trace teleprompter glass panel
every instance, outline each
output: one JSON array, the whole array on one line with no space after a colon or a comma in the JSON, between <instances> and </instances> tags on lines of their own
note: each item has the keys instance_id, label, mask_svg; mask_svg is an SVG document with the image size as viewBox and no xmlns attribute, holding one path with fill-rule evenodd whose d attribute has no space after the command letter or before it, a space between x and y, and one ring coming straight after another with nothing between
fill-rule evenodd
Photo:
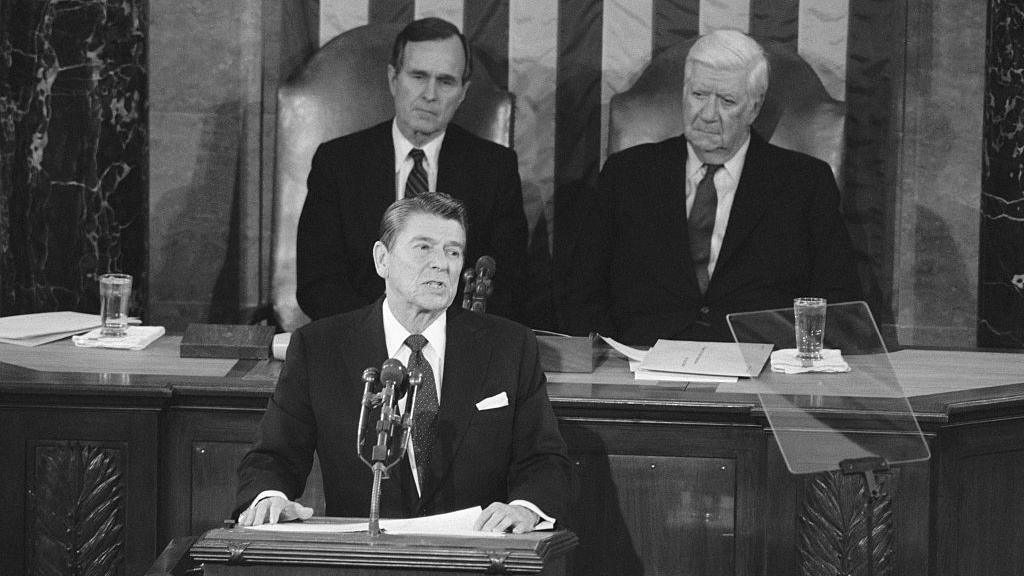
<instances>
[{"instance_id":1,"label":"teleprompter glass panel","mask_svg":"<svg viewBox=\"0 0 1024 576\"><path fill-rule=\"evenodd\" d=\"M751 384L756 392L790 471L797 474L837 470L845 463L874 458L890 465L929 459L929 452L916 418L890 362L886 348L868 307L863 301L827 305L824 332L825 361L796 361L789 374L773 369L774 359ZM773 343L778 360L793 359L796 338L793 307L773 310L730 314L727 320L737 343ZM838 350L850 371L825 372L800 370L842 369L842 364L827 350Z\"/></svg>"}]
</instances>

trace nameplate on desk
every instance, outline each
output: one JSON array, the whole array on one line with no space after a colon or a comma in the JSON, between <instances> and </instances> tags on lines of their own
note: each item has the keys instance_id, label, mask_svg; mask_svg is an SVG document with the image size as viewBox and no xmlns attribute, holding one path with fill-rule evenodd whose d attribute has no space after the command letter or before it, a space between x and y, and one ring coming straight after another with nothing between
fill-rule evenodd
<instances>
[{"instance_id":1,"label":"nameplate on desk","mask_svg":"<svg viewBox=\"0 0 1024 576\"><path fill-rule=\"evenodd\" d=\"M270 359L271 347L275 331L273 326L244 325L203 324L194 323L188 325L180 343L180 358Z\"/></svg>"},{"instance_id":2,"label":"nameplate on desk","mask_svg":"<svg viewBox=\"0 0 1024 576\"><path fill-rule=\"evenodd\" d=\"M535 330L539 346L540 360L542 368L545 372L583 373L590 373L594 371L595 358L594 336L577 337L543 331Z\"/></svg>"}]
</instances>

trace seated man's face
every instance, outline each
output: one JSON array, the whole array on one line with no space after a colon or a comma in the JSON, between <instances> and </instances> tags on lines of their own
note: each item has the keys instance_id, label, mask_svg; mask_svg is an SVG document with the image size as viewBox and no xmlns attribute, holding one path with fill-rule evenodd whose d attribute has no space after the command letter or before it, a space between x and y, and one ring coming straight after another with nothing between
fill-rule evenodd
<instances>
[{"instance_id":1,"label":"seated man's face","mask_svg":"<svg viewBox=\"0 0 1024 576\"><path fill-rule=\"evenodd\" d=\"M414 213L395 237L393 246L389 249L379 242L374 248L374 258L378 274L385 279L386 293L393 310L403 309L413 314L441 311L447 308L453 301L463 265L466 239L462 225L456 220L446 219L432 214Z\"/></svg>"},{"instance_id":2,"label":"seated man's face","mask_svg":"<svg viewBox=\"0 0 1024 576\"><path fill-rule=\"evenodd\" d=\"M464 98L468 84L462 81L465 59L460 40L455 36L441 40L407 43L404 49L400 70L388 66L389 87L394 100L396 122L402 134L415 145L420 146L440 134L444 130Z\"/></svg>"},{"instance_id":3,"label":"seated man's face","mask_svg":"<svg viewBox=\"0 0 1024 576\"><path fill-rule=\"evenodd\" d=\"M760 110L761 101L753 99L748 92L747 80L748 72L744 69L715 69L699 62L691 62L690 78L684 89L683 103L685 136L704 163L722 164L733 156L745 142L749 134L749 129Z\"/></svg>"}]
</instances>

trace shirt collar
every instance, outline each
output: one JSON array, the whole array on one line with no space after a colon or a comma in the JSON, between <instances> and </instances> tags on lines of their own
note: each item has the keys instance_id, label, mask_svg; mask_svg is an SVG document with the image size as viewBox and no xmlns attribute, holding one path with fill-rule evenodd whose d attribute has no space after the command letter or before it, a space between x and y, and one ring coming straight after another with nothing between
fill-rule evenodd
<instances>
[{"instance_id":1,"label":"shirt collar","mask_svg":"<svg viewBox=\"0 0 1024 576\"><path fill-rule=\"evenodd\" d=\"M395 152L395 173L399 172L403 164L407 160L409 153L415 146L402 134L397 125L397 120L392 120L392 134ZM421 147L425 154L426 168L429 171L436 171L440 149L445 135L444 130L439 135L431 140Z\"/></svg>"},{"instance_id":2,"label":"shirt collar","mask_svg":"<svg viewBox=\"0 0 1024 576\"><path fill-rule=\"evenodd\" d=\"M400 349L411 334L397 319L391 311L386 297L382 303L383 321L385 340L389 359L396 357ZM447 311L432 322L421 334L428 340L428 347L433 347L439 357L443 358L446 341Z\"/></svg>"},{"instance_id":3,"label":"shirt collar","mask_svg":"<svg viewBox=\"0 0 1024 576\"><path fill-rule=\"evenodd\" d=\"M747 138L732 157L724 163L723 168L733 180L734 182L738 182L745 162L745 158L751 139L749 132ZM686 172L688 179L700 180L702 176L701 170L703 167L703 163L697 156L692 144L687 141L687 149Z\"/></svg>"}]
</instances>

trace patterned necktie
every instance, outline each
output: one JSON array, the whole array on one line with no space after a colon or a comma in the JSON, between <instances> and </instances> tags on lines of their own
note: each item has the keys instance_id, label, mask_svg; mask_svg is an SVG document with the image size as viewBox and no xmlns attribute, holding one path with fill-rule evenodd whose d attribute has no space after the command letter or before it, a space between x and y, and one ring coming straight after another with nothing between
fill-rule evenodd
<instances>
[{"instance_id":1,"label":"patterned necktie","mask_svg":"<svg viewBox=\"0 0 1024 576\"><path fill-rule=\"evenodd\" d=\"M408 176L405 189L405 197L413 197L427 192L429 188L427 174L423 163L425 156L423 149L414 148L409 152L409 156L413 159L414 165Z\"/></svg>"},{"instance_id":2,"label":"patterned necktie","mask_svg":"<svg viewBox=\"0 0 1024 576\"><path fill-rule=\"evenodd\" d=\"M716 164L705 164L705 173L698 185L688 220L689 246L692 259L701 293L705 294L709 280L708 266L710 258L711 240L714 227L717 204L717 192L714 181L714 175L723 166Z\"/></svg>"},{"instance_id":3,"label":"patterned necktie","mask_svg":"<svg viewBox=\"0 0 1024 576\"><path fill-rule=\"evenodd\" d=\"M408 363L408 368L410 372L416 369L420 371L422 378L417 394L413 420L412 438L421 495L427 493L427 483L430 477L429 468L433 443L436 436L436 421L439 405L433 372L422 351L427 344L427 339L420 334L412 334L404 342L412 351Z\"/></svg>"}]
</instances>

